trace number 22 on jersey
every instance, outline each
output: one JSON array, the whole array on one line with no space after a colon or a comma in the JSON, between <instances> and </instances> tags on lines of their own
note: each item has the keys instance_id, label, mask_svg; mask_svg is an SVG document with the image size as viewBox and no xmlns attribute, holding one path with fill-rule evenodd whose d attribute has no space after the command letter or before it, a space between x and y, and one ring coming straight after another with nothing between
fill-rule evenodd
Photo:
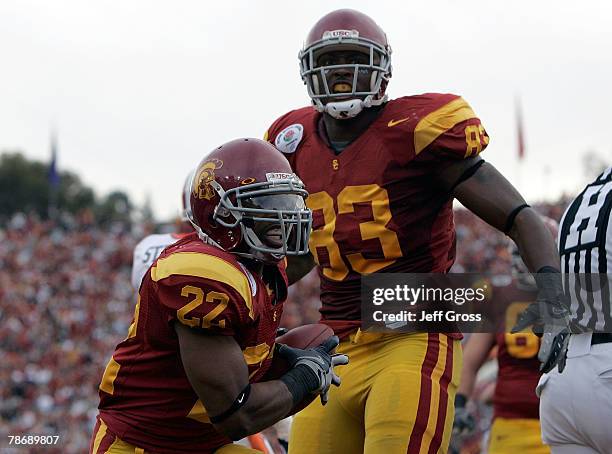
<instances>
[{"instance_id":1,"label":"number 22 on jersey","mask_svg":"<svg viewBox=\"0 0 612 454\"><path fill-rule=\"evenodd\" d=\"M326 248L329 258L329 266L322 266L322 273L330 279L341 281L349 274L349 269L343 258L343 254L353 270L361 274L368 274L373 273L395 262L402 254L397 234L386 227L392 217L390 209L387 191L376 184L347 186L339 193L335 201L332 196L325 191L318 192L310 195L307 200L308 207L314 211L321 210L325 224L311 233L310 242L310 248L316 261L320 263L316 248ZM371 203L372 218L358 223L360 234L362 240L378 239L383 253L383 257L374 259L365 258L361 252L342 254L341 245L334 238L337 221L343 217L354 217L356 203ZM337 205L337 212L334 206L334 201Z\"/></svg>"}]
</instances>

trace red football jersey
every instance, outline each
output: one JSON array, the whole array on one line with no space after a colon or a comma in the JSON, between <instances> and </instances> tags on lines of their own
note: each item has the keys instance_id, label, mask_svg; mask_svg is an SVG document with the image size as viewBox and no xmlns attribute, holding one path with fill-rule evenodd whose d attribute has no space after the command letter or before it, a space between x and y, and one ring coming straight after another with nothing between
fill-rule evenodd
<instances>
[{"instance_id":1,"label":"red football jersey","mask_svg":"<svg viewBox=\"0 0 612 454\"><path fill-rule=\"evenodd\" d=\"M518 287L515 281L503 288L494 287L495 294L501 293L507 303L499 303L507 307L505 321L505 332L496 333L496 341L498 348L497 358L499 368L496 386L493 399L494 409L494 417L513 418L539 418L539 400L535 393L536 387L540 377L539 367L540 363L537 357L540 345L540 339L531 332L510 333L511 328L516 323L518 314L524 310L530 302L535 301L537 290L525 290Z\"/></svg>"},{"instance_id":2,"label":"red football jersey","mask_svg":"<svg viewBox=\"0 0 612 454\"><path fill-rule=\"evenodd\" d=\"M313 230L310 241L310 248L317 263L321 280L322 320L331 326L338 335L345 335L360 325L360 275L378 272L411 273L446 272L454 262L455 234L450 194L436 185L433 175L443 167L457 160L476 155L485 148L489 140L484 128L468 104L460 97L448 94L427 94L396 99L388 102L376 120L337 156L326 140L321 115L312 106L296 110L279 118L266 133L266 138L284 153L310 193L307 204L313 211Z\"/></svg>"},{"instance_id":3,"label":"red football jersey","mask_svg":"<svg viewBox=\"0 0 612 454\"><path fill-rule=\"evenodd\" d=\"M193 233L166 248L147 273L140 288L134 319L126 339L118 345L105 371L100 387L100 414L110 431L123 440L147 451L159 453L195 452L209 453L232 440L216 431L210 423L204 407L189 382L180 359L178 339L173 326L174 321L218 335L232 336L241 347L247 364L251 383L260 380L270 366L276 333L280 320L287 287L286 275L281 267L268 267L264 273L274 285L267 286L261 277L248 271L233 255L203 242Z\"/></svg>"}]
</instances>

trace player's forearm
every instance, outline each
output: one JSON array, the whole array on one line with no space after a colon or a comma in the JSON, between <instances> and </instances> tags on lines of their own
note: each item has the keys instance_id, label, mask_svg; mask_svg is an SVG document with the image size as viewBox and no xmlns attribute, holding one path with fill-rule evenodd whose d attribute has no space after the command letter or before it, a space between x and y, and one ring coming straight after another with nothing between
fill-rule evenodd
<instances>
[{"instance_id":1,"label":"player's forearm","mask_svg":"<svg viewBox=\"0 0 612 454\"><path fill-rule=\"evenodd\" d=\"M274 424L285 417L290 411L293 406L293 398L291 394L284 383L278 380L252 384L250 394L245 404L231 416L215 425L218 430L224 433L232 439L236 440L258 432Z\"/></svg>"},{"instance_id":2,"label":"player's forearm","mask_svg":"<svg viewBox=\"0 0 612 454\"><path fill-rule=\"evenodd\" d=\"M256 432L283 418L291 410L294 398L282 381L273 381L248 385L249 372L241 348L232 336L207 335L179 323L174 323L175 328L179 341L181 358L185 372L193 389L205 407L211 422L217 430L233 439L239 439Z\"/></svg>"},{"instance_id":3,"label":"player's forearm","mask_svg":"<svg viewBox=\"0 0 612 454\"><path fill-rule=\"evenodd\" d=\"M457 390L457 394L462 394L469 398L472 394L474 389L476 378L477 372L485 361L478 361L474 358L466 357L469 355L465 355L464 358L463 366L459 385Z\"/></svg>"},{"instance_id":4,"label":"player's forearm","mask_svg":"<svg viewBox=\"0 0 612 454\"><path fill-rule=\"evenodd\" d=\"M549 266L559 270L560 265L560 261L555 242L550 233L542 221L540 216L531 208L524 208L517 216L509 235L516 242L520 255L530 271L535 272L545 266Z\"/></svg>"},{"instance_id":5,"label":"player's forearm","mask_svg":"<svg viewBox=\"0 0 612 454\"><path fill-rule=\"evenodd\" d=\"M469 398L473 392L477 374L480 369L486 361L490 351L495 343L495 335L491 333L473 333L464 346L464 354L463 365L460 384L456 393L462 394Z\"/></svg>"},{"instance_id":6,"label":"player's forearm","mask_svg":"<svg viewBox=\"0 0 612 454\"><path fill-rule=\"evenodd\" d=\"M472 176L455 187L453 194L464 206L490 225L504 233L506 229L508 221L514 209L525 204L525 200L506 178L501 174L489 163L485 161Z\"/></svg>"},{"instance_id":7,"label":"player's forearm","mask_svg":"<svg viewBox=\"0 0 612 454\"><path fill-rule=\"evenodd\" d=\"M497 229L506 233L515 241L528 268L534 272L546 265L559 269L559 259L554 241L537 213L529 207L519 209L525 205L525 201L518 191L489 163L483 163L471 177L457 186L453 193L460 202L482 219Z\"/></svg>"},{"instance_id":8,"label":"player's forearm","mask_svg":"<svg viewBox=\"0 0 612 454\"><path fill-rule=\"evenodd\" d=\"M475 371L469 371L464 368L461 375L460 384L457 390L457 394L461 394L469 397L472 393L474 388L475 378Z\"/></svg>"}]
</instances>

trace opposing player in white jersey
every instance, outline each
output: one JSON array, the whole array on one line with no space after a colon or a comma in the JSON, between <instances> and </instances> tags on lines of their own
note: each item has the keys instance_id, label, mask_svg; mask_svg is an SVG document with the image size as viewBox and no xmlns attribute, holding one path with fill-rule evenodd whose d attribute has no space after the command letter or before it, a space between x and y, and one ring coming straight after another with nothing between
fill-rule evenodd
<instances>
[{"instance_id":1,"label":"opposing player in white jersey","mask_svg":"<svg viewBox=\"0 0 612 454\"><path fill-rule=\"evenodd\" d=\"M572 202L562 218L559 239L559 245L565 293L569 296L571 307L572 333L570 338L565 369L562 373L555 369L541 378L536 391L540 397L540 412L543 441L551 446L552 454L581 454L612 453L612 319L610 283L607 276L612 269L612 223L610 219L612 204L612 167L609 167Z\"/></svg>"},{"instance_id":2,"label":"opposing player in white jersey","mask_svg":"<svg viewBox=\"0 0 612 454\"><path fill-rule=\"evenodd\" d=\"M190 186L193 175L193 171L191 171L185 181L181 197L182 201L182 207L177 232L166 233L162 234L151 234L141 240L136 246L133 253L133 259L131 277L131 283L134 289L138 290L144 276L151 265L166 247L172 244L193 231L192 227L188 220L188 216L186 210L187 205L185 198L189 196Z\"/></svg>"},{"instance_id":3,"label":"opposing player in white jersey","mask_svg":"<svg viewBox=\"0 0 612 454\"><path fill-rule=\"evenodd\" d=\"M180 232L176 232L160 234L153 234L149 235L140 241L134 249L132 270L131 277L131 282L134 289L138 289L144 276L151 265L166 247L174 243L190 232Z\"/></svg>"}]
</instances>

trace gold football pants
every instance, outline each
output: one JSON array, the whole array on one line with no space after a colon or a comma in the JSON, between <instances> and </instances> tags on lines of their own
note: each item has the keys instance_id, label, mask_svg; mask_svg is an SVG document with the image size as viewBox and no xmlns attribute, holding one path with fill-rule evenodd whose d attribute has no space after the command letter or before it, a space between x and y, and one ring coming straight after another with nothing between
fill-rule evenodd
<instances>
[{"instance_id":1,"label":"gold football pants","mask_svg":"<svg viewBox=\"0 0 612 454\"><path fill-rule=\"evenodd\" d=\"M539 419L519 419L495 418L491 428L489 450L489 454L550 454L550 448L542 443L540 424Z\"/></svg>"},{"instance_id":2,"label":"gold football pants","mask_svg":"<svg viewBox=\"0 0 612 454\"><path fill-rule=\"evenodd\" d=\"M443 334L378 334L358 331L338 346L338 352L349 355L350 363L336 369L343 382L339 388L331 387L328 404L323 407L318 399L296 416L293 423L289 443L290 454L388 454L447 453L454 414L454 399L460 375L462 356L460 341L452 339Z\"/></svg>"}]
</instances>

